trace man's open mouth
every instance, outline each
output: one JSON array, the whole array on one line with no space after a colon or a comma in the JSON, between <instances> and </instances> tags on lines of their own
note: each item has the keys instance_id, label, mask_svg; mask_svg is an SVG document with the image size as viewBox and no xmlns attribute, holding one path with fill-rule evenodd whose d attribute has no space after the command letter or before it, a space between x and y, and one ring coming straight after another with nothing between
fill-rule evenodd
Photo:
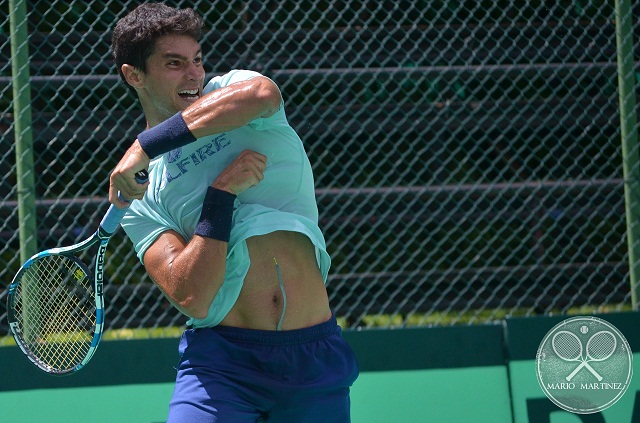
<instances>
[{"instance_id":1,"label":"man's open mouth","mask_svg":"<svg viewBox=\"0 0 640 423\"><path fill-rule=\"evenodd\" d=\"M199 90L195 89L193 90L183 90L178 93L181 98L194 100L199 98L198 94Z\"/></svg>"}]
</instances>

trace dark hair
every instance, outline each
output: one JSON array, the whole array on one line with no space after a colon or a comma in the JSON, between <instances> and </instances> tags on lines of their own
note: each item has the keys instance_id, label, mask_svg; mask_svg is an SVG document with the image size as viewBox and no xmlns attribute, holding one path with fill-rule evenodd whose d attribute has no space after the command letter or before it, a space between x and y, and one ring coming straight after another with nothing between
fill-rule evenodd
<instances>
[{"instance_id":1,"label":"dark hair","mask_svg":"<svg viewBox=\"0 0 640 423\"><path fill-rule=\"evenodd\" d=\"M135 94L135 90L126 81L121 69L125 63L146 72L146 61L153 52L157 39L165 35L186 35L198 40L202 37L203 21L201 16L192 9L178 9L156 3L146 3L139 6L117 22L112 35L112 51L118 74L125 85Z\"/></svg>"}]
</instances>

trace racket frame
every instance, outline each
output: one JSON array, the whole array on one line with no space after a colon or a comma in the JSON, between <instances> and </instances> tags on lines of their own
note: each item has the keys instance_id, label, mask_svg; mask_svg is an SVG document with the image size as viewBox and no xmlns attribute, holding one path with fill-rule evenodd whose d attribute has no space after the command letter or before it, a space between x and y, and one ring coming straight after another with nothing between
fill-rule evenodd
<instances>
[{"instance_id":1,"label":"racket frame","mask_svg":"<svg viewBox=\"0 0 640 423\"><path fill-rule=\"evenodd\" d=\"M10 284L7 299L7 305L9 326L16 343L33 364L45 372L55 375L66 375L76 372L85 366L95 353L102 336L104 325L104 270L107 245L112 234L107 234L101 226L91 237L79 243L65 247L58 247L39 252L24 263ZM82 361L72 368L62 370L54 368L40 360L31 350L24 338L15 311L15 296L23 273L36 261L45 257L56 255L63 256L73 261L83 269L89 278L93 277L95 309L95 325L89 349ZM93 273L75 254L90 248L98 243L98 252L95 258Z\"/></svg>"}]
</instances>

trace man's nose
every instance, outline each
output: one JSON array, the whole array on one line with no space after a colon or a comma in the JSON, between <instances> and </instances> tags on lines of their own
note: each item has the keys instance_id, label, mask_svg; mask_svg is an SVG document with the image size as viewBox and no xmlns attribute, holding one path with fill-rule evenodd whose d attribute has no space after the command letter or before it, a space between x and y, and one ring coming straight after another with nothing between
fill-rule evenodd
<instances>
[{"instance_id":1,"label":"man's nose","mask_svg":"<svg viewBox=\"0 0 640 423\"><path fill-rule=\"evenodd\" d=\"M194 63L192 63L189 67L188 71L188 75L189 79L193 80L197 80L202 79L204 72L202 66Z\"/></svg>"}]
</instances>

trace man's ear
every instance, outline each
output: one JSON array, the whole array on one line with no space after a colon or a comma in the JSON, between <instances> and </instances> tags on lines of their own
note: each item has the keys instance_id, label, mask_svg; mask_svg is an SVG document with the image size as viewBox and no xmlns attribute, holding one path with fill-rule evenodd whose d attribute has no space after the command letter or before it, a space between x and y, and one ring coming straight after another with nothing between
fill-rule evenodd
<instances>
[{"instance_id":1,"label":"man's ear","mask_svg":"<svg viewBox=\"0 0 640 423\"><path fill-rule=\"evenodd\" d=\"M123 74L128 84L135 88L142 88L144 84L144 73L139 69L133 66L128 64L124 64L121 68Z\"/></svg>"}]
</instances>

